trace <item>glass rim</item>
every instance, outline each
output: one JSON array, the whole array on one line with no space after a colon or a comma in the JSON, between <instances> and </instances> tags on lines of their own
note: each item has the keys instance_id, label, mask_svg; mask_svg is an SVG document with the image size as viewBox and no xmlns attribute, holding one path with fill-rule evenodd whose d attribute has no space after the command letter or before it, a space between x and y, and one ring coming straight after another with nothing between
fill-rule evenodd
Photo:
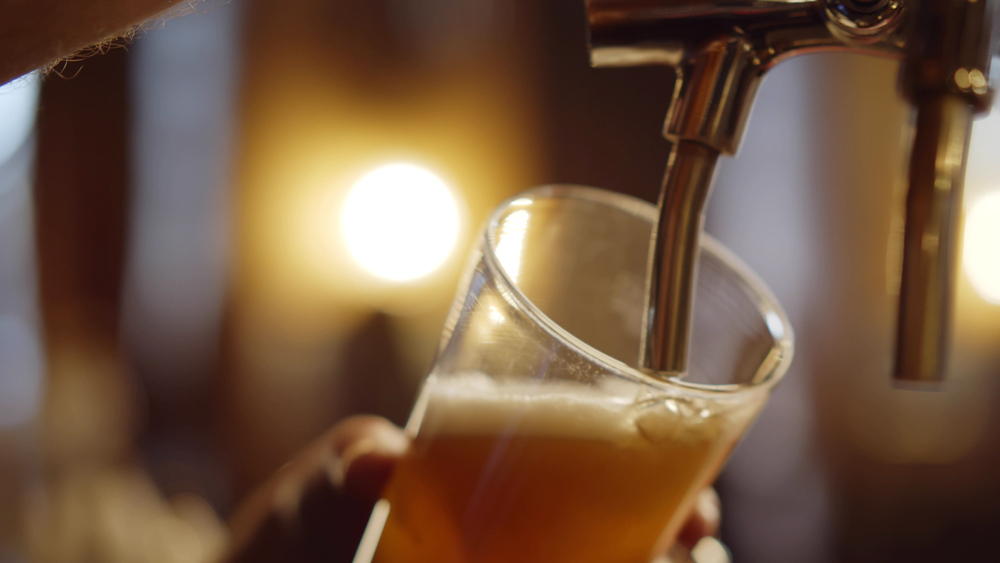
<instances>
[{"instance_id":1,"label":"glass rim","mask_svg":"<svg viewBox=\"0 0 1000 563\"><path fill-rule=\"evenodd\" d=\"M794 332L786 313L772 292L753 270L721 243L706 233L702 233L701 250L710 254L741 281L748 299L752 301L773 340L772 347L749 382L725 384L709 384L686 381L680 376L658 377L606 354L576 337L542 312L521 290L505 269L496 254L496 233L502 219L510 210L529 205L539 199L572 199L613 207L654 224L657 219L656 207L649 202L624 194L586 186L566 184L550 184L529 189L503 201L489 216L483 235L485 242L484 258L491 269L498 273L497 282L500 289L521 310L541 328L564 345L608 370L631 377L642 383L690 392L705 393L715 396L740 394L754 390L768 390L781 380L789 368L794 352Z\"/></svg>"}]
</instances>

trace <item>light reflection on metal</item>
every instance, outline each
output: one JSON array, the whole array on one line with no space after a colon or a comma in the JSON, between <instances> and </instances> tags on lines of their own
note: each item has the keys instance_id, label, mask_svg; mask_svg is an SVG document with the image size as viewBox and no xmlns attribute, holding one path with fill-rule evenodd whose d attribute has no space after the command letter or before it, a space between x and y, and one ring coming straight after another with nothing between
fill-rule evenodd
<instances>
[{"instance_id":1,"label":"light reflection on metal","mask_svg":"<svg viewBox=\"0 0 1000 563\"><path fill-rule=\"evenodd\" d=\"M896 347L896 358L893 375L898 382L940 383L947 370L960 234L959 227L966 168L973 119L975 115L988 113L993 97L982 69L989 69L997 46L997 1L953 2L946 0L921 0L917 3L909 29L900 81L902 94L916 109L916 127L910 161ZM969 89L957 82L962 76L957 69L969 69Z\"/></svg>"},{"instance_id":2,"label":"light reflection on metal","mask_svg":"<svg viewBox=\"0 0 1000 563\"><path fill-rule=\"evenodd\" d=\"M924 101L919 112L910 170L910 184L906 204L906 226L904 234L902 282L900 286L897 338L896 374L899 379L928 382L941 380L946 368L956 270L966 148L971 130L971 109L967 103L953 96L945 96L933 104Z\"/></svg>"},{"instance_id":3,"label":"light reflection on metal","mask_svg":"<svg viewBox=\"0 0 1000 563\"><path fill-rule=\"evenodd\" d=\"M799 54L830 50L853 51L906 59L901 79L903 95L920 110L913 157L941 163L938 172L924 174L924 164L916 161L911 169L911 202L924 199L932 208L925 220L919 204L909 206L900 319L896 379L939 380L942 376L952 287L949 261L954 252L954 213L961 200L963 170L971 115L988 108L992 100L987 73L996 47L993 30L997 1L951 2L944 0L815 0L810 2L681 0L588 0L592 63L596 66L630 66L640 64L665 64L675 68L677 79L663 134L675 144L661 195L661 220L676 222L659 226L650 255L650 279L642 367L668 376L685 373L693 286L698 257L683 249L696 249L703 206L711 184L712 169L704 165L719 155L736 153L762 74L781 60ZM947 176L947 196L927 198L936 178ZM927 242L935 254L930 263L913 263ZM698 175L677 171L700 169Z\"/></svg>"},{"instance_id":4,"label":"light reflection on metal","mask_svg":"<svg viewBox=\"0 0 1000 563\"><path fill-rule=\"evenodd\" d=\"M652 236L646 292L647 302L640 345L642 365L658 372L683 373L686 369L693 311L693 295L697 280L697 263L700 250L700 236L704 220L703 210L712 187L718 152L696 142L680 141L674 147L659 204L660 215Z\"/></svg>"}]
</instances>

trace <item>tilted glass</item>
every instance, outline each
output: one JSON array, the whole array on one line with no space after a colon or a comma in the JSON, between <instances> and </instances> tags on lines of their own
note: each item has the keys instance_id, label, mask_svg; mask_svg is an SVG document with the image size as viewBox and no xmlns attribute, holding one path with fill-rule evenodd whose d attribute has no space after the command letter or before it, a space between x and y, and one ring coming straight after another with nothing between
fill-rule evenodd
<instances>
[{"instance_id":1,"label":"tilted glass","mask_svg":"<svg viewBox=\"0 0 1000 563\"><path fill-rule=\"evenodd\" d=\"M574 186L549 186L531 190L503 203L492 215L473 255L446 323L439 352L407 427L415 442L398 467L373 517L357 559L386 563L589 563L648 563L673 541L699 490L714 479L726 457L791 363L793 334L786 315L761 280L715 240L704 237L696 296L691 371L682 377L660 380L637 369L648 244L656 215L654 206L621 194Z\"/></svg>"}]
</instances>

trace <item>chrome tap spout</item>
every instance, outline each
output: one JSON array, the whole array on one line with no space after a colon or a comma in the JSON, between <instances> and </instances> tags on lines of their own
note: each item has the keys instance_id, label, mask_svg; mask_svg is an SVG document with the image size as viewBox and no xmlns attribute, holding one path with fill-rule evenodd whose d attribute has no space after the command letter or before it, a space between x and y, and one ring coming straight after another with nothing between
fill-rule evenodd
<instances>
[{"instance_id":1,"label":"chrome tap spout","mask_svg":"<svg viewBox=\"0 0 1000 563\"><path fill-rule=\"evenodd\" d=\"M936 381L942 378L946 343L964 166L971 116L988 108L993 95L988 83L989 59L996 51L995 0L587 0L592 64L598 66L668 65L676 70L676 83L667 113L664 136L674 144L660 196L660 223L651 242L647 305L641 359L643 368L665 377L685 374L702 219L718 156L736 154L760 82L766 71L782 60L805 52L850 51L904 59L900 90L918 108L918 129L911 163L895 375L900 380Z\"/></svg>"}]
</instances>

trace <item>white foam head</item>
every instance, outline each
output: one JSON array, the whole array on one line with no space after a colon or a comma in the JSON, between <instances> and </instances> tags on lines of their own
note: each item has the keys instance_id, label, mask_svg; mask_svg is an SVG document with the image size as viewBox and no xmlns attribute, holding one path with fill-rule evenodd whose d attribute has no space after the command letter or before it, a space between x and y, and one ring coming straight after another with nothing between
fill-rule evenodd
<instances>
[{"instance_id":1,"label":"white foam head","mask_svg":"<svg viewBox=\"0 0 1000 563\"><path fill-rule=\"evenodd\" d=\"M456 375L434 375L428 379L408 426L410 432L457 435L494 435L511 434L609 441L620 443L636 442L697 441L717 439L722 432L738 426L743 416L735 417L731 404L724 409L703 399L675 396L671 397L651 395L639 385L630 383L597 387L571 382L520 380L499 382L481 373L470 372ZM743 413L747 409L735 409Z\"/></svg>"}]
</instances>

